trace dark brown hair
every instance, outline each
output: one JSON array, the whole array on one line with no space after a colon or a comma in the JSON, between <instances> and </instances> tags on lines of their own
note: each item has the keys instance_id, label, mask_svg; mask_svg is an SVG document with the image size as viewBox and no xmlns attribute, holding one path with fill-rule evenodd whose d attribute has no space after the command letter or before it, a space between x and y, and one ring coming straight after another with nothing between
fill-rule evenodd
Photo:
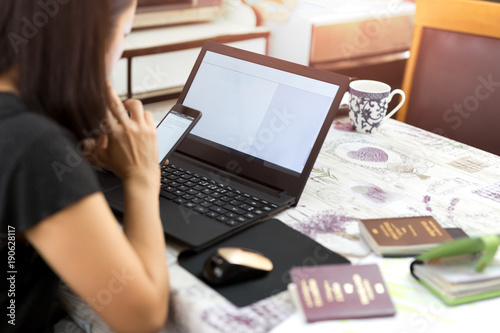
<instances>
[{"instance_id":1,"label":"dark brown hair","mask_svg":"<svg viewBox=\"0 0 500 333\"><path fill-rule=\"evenodd\" d=\"M23 101L30 110L44 114L70 130L80 139L90 136L104 118L109 99L106 86L106 71L105 56L109 39L119 13L132 4L133 0L1 0L0 5L0 75L14 68L17 76L17 85Z\"/></svg>"}]
</instances>

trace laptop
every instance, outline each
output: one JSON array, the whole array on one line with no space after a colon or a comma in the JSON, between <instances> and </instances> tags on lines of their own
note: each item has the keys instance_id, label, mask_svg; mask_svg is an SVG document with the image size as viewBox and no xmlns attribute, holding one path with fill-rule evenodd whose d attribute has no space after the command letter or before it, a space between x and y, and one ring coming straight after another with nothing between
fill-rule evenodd
<instances>
[{"instance_id":1,"label":"laptop","mask_svg":"<svg viewBox=\"0 0 500 333\"><path fill-rule=\"evenodd\" d=\"M200 250L255 224L265 220L289 207L297 205L314 164L349 82L348 77L292 63L213 42L205 42L177 103L202 111L203 116L170 158L170 165L162 169L162 189L160 197L161 219L167 240L174 240L194 250ZM123 191L121 186L105 180L104 193L112 209L117 213L123 213Z\"/></svg>"}]
</instances>

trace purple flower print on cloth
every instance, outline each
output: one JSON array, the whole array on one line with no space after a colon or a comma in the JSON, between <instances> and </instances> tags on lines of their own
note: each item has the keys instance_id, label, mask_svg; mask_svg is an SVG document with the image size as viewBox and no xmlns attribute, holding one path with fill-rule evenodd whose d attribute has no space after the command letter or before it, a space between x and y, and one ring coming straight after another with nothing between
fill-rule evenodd
<instances>
[{"instance_id":1,"label":"purple flower print on cloth","mask_svg":"<svg viewBox=\"0 0 500 333\"><path fill-rule=\"evenodd\" d=\"M378 148L372 147L365 147L355 151L348 151L347 156L353 159L366 162L387 162L389 158L387 153L382 150Z\"/></svg>"},{"instance_id":2,"label":"purple flower print on cloth","mask_svg":"<svg viewBox=\"0 0 500 333\"><path fill-rule=\"evenodd\" d=\"M315 215L311 217L306 221L300 222L296 228L300 232L312 238L319 234L331 233L340 232L346 232L346 223L351 221L352 218L342 215L336 213L332 211L325 211Z\"/></svg>"}]
</instances>

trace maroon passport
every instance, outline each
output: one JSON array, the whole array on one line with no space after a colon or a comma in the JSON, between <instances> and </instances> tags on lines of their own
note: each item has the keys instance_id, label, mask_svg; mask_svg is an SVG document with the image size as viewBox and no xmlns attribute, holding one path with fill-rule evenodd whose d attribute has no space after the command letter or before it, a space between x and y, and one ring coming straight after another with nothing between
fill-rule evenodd
<instances>
[{"instance_id":1,"label":"maroon passport","mask_svg":"<svg viewBox=\"0 0 500 333\"><path fill-rule=\"evenodd\" d=\"M293 281L296 285L298 294L302 308L308 322L337 319L347 319L392 316L395 314L395 309L381 274L379 267L375 264L363 265L337 264L333 265L327 265L300 267L293 267L290 272Z\"/></svg>"}]
</instances>

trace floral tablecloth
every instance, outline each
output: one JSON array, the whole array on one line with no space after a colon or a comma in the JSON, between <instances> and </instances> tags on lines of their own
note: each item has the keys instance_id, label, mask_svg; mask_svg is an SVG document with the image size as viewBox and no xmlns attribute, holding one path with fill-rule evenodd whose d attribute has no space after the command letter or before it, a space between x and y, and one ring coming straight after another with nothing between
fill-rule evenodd
<instances>
[{"instance_id":1,"label":"floral tablecloth","mask_svg":"<svg viewBox=\"0 0 500 333\"><path fill-rule=\"evenodd\" d=\"M283 222L309 236L330 249L347 257L352 263L379 262L399 314L380 325L387 328L394 327L394 332L428 332L430 327L451 328L455 330L474 328L456 319L474 309L474 304L455 309L445 307L409 276L409 261L404 259L382 259L374 255L359 237L358 219L404 216L432 215L445 227L460 227L471 236L500 232L500 157L482 151L391 119L387 120L375 134L363 134L352 131L347 118L340 118L332 126L297 208L289 209L277 216ZM299 331L298 325L306 325L297 314L286 291L244 308L238 308L179 266L176 260L178 249L168 246L168 257L171 279L171 311L165 332L268 332L277 326L277 331L289 332L294 327ZM307 330L328 331L371 332L373 321L338 321L328 326L305 326ZM499 308L500 298L476 304L483 307L487 304ZM490 312L483 320L494 320ZM282 321L286 323L281 331L279 325Z\"/></svg>"}]
</instances>

